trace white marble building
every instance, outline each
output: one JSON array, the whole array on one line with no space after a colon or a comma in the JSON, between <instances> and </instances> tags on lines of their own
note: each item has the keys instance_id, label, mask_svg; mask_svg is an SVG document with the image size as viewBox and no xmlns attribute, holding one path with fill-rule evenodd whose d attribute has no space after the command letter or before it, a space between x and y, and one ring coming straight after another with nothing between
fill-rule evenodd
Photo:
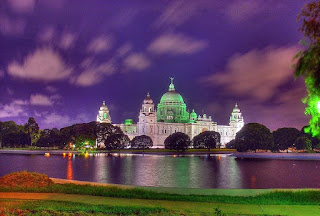
<instances>
[{"instance_id":1,"label":"white marble building","mask_svg":"<svg viewBox=\"0 0 320 216\"><path fill-rule=\"evenodd\" d=\"M244 123L243 117L237 103L231 113L229 125L219 125L212 120L211 116L207 116L206 114L201 115L197 115L193 109L191 113L187 112L186 106L181 95L175 91L175 88L173 82L173 78L171 78L171 83L168 91L162 97L156 109L153 101L148 93L142 104L139 114L139 119L137 124L134 124L131 119L127 119L123 124L115 124L118 126L128 135L130 139L139 135L146 135L151 137L154 144L154 148L164 148L164 140L171 134L178 132L182 132L190 136L190 139L204 131L216 131L220 133L221 137L221 147L224 148L226 143L235 138L236 133L243 127ZM102 122L111 123L111 120L108 109L104 102L100 109L97 118L97 122Z\"/></svg>"}]
</instances>

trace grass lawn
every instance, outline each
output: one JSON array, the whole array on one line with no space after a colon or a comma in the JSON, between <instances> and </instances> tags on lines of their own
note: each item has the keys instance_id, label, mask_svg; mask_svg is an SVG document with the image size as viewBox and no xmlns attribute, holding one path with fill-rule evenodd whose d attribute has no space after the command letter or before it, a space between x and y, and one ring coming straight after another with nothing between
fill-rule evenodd
<instances>
[{"instance_id":1,"label":"grass lawn","mask_svg":"<svg viewBox=\"0 0 320 216\"><path fill-rule=\"evenodd\" d=\"M245 204L211 203L204 202L200 204L195 202L172 201L162 200L132 199L123 198L103 197L83 195L65 194L58 194L16 193L0 193L0 205L7 209L17 208L23 210L28 210L34 213L44 211L62 212L74 214L79 212L84 215L87 213L92 213L96 214L103 213L110 215L204 215L215 215L216 208L219 208L224 214L231 215L293 215L291 216L306 215L311 216L320 214L320 211L317 205L267 205Z\"/></svg>"}]
</instances>

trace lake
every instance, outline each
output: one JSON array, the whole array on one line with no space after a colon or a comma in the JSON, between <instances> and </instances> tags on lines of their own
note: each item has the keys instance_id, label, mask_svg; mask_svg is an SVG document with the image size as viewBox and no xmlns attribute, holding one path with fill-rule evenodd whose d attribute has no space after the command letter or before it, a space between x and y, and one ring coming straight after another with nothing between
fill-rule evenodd
<instances>
[{"instance_id":1,"label":"lake","mask_svg":"<svg viewBox=\"0 0 320 216\"><path fill-rule=\"evenodd\" d=\"M190 155L186 156L168 155L147 155L115 154L111 155L101 154L91 155L88 157L77 155L68 156L58 155L52 155L48 157L41 155L30 155L0 154L0 176L16 171L34 171L46 174L50 177L77 180L129 185L167 187L200 188L249 188L253 189L258 188L320 188L320 161L304 160L250 159L237 159L228 155Z\"/></svg>"}]
</instances>

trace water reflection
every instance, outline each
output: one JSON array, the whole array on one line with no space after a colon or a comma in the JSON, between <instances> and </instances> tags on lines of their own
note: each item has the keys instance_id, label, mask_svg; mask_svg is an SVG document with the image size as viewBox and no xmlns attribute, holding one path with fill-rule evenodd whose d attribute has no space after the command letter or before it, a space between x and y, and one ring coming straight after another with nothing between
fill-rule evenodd
<instances>
[{"instance_id":1,"label":"water reflection","mask_svg":"<svg viewBox=\"0 0 320 216\"><path fill-rule=\"evenodd\" d=\"M72 159L73 158L69 157L68 157L67 161L68 159L67 166L67 179L69 180L73 180L73 172L72 163Z\"/></svg>"},{"instance_id":2,"label":"water reflection","mask_svg":"<svg viewBox=\"0 0 320 216\"><path fill-rule=\"evenodd\" d=\"M320 161L267 160L245 160L237 159L223 155L182 156L134 155L113 154L111 155L104 154L90 155L88 157L72 155L51 155L48 158L43 155L8 155L0 154L0 176L15 171L34 171L47 174L52 177L89 181L147 186L179 187L198 188L292 188L315 187L320 188L320 173L316 172L320 167Z\"/></svg>"}]
</instances>

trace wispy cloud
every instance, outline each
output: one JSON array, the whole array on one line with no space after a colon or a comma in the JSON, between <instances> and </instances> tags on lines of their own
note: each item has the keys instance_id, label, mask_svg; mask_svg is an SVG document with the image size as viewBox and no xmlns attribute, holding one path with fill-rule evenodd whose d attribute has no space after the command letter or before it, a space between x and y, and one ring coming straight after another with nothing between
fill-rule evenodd
<instances>
[{"instance_id":1,"label":"wispy cloud","mask_svg":"<svg viewBox=\"0 0 320 216\"><path fill-rule=\"evenodd\" d=\"M100 53L105 52L111 49L113 45L113 40L111 36L100 36L95 38L88 44L87 49L87 51L91 53Z\"/></svg>"},{"instance_id":2,"label":"wispy cloud","mask_svg":"<svg viewBox=\"0 0 320 216\"><path fill-rule=\"evenodd\" d=\"M42 121L45 127L52 128L52 125L56 125L54 126L60 128L65 126L70 125L71 119L68 115L63 115L56 113L51 113L44 116L43 121Z\"/></svg>"},{"instance_id":3,"label":"wispy cloud","mask_svg":"<svg viewBox=\"0 0 320 216\"><path fill-rule=\"evenodd\" d=\"M9 5L13 11L21 13L29 13L33 11L34 9L35 4L35 0L10 0L8 1Z\"/></svg>"},{"instance_id":4,"label":"wispy cloud","mask_svg":"<svg viewBox=\"0 0 320 216\"><path fill-rule=\"evenodd\" d=\"M233 0L231 3L227 4L226 8L225 9L225 14L231 21L235 22L239 22L250 19L256 15L261 13L262 12L271 8L274 8L274 4L272 7L271 4L270 4L263 1L243 0Z\"/></svg>"},{"instance_id":5,"label":"wispy cloud","mask_svg":"<svg viewBox=\"0 0 320 216\"><path fill-rule=\"evenodd\" d=\"M0 14L0 32L5 35L19 35L23 34L25 30L26 24L24 20L19 18L15 19L2 15L2 17Z\"/></svg>"},{"instance_id":6,"label":"wispy cloud","mask_svg":"<svg viewBox=\"0 0 320 216\"><path fill-rule=\"evenodd\" d=\"M60 40L59 47L66 50L67 49L68 49L73 46L76 39L77 38L75 33L67 32L66 32L62 34Z\"/></svg>"},{"instance_id":7,"label":"wispy cloud","mask_svg":"<svg viewBox=\"0 0 320 216\"><path fill-rule=\"evenodd\" d=\"M24 60L22 64L21 64L16 61L11 62L8 66L8 75L18 78L31 80L54 81L66 79L68 78L72 71L72 69L66 65L63 59L59 54L59 53L55 51L51 48L40 48L33 53L29 54Z\"/></svg>"},{"instance_id":8,"label":"wispy cloud","mask_svg":"<svg viewBox=\"0 0 320 216\"><path fill-rule=\"evenodd\" d=\"M50 106L54 103L53 102L48 96L41 94L35 94L30 96L30 104L33 105L46 106Z\"/></svg>"},{"instance_id":9,"label":"wispy cloud","mask_svg":"<svg viewBox=\"0 0 320 216\"><path fill-rule=\"evenodd\" d=\"M178 26L183 24L193 17L197 15L203 11L208 9L212 7L212 0L198 0L196 1L170 1L168 5L163 11L154 24L155 27L172 26Z\"/></svg>"},{"instance_id":10,"label":"wispy cloud","mask_svg":"<svg viewBox=\"0 0 320 216\"><path fill-rule=\"evenodd\" d=\"M86 59L82 62L81 66L83 70L78 76L72 78L71 81L73 84L84 87L91 86L100 82L102 82L104 77L110 75L114 73L116 68L115 64L112 60L96 65L93 62L93 58L88 58L90 59Z\"/></svg>"},{"instance_id":11,"label":"wispy cloud","mask_svg":"<svg viewBox=\"0 0 320 216\"><path fill-rule=\"evenodd\" d=\"M127 69L131 69L139 71L143 70L149 67L151 64L150 60L143 54L141 53L133 53L124 59L124 65L125 65Z\"/></svg>"},{"instance_id":12,"label":"wispy cloud","mask_svg":"<svg viewBox=\"0 0 320 216\"><path fill-rule=\"evenodd\" d=\"M225 70L204 78L202 81L210 85L218 86L221 88L226 90L228 94L246 97L251 97L261 101L269 99L277 92L279 87L286 82L293 79L292 70L290 67L293 63L293 58L299 49L295 46L290 47L272 48L271 47L261 50L252 50L243 54L237 54L231 57L228 61Z\"/></svg>"},{"instance_id":13,"label":"wispy cloud","mask_svg":"<svg viewBox=\"0 0 320 216\"><path fill-rule=\"evenodd\" d=\"M28 114L26 112L21 105L17 103L13 102L9 104L0 104L0 118L4 118L15 117L23 115L23 116Z\"/></svg>"},{"instance_id":14,"label":"wispy cloud","mask_svg":"<svg viewBox=\"0 0 320 216\"><path fill-rule=\"evenodd\" d=\"M37 38L42 42L50 42L52 41L55 34L55 29L53 27L49 26L47 26L38 33Z\"/></svg>"},{"instance_id":15,"label":"wispy cloud","mask_svg":"<svg viewBox=\"0 0 320 216\"><path fill-rule=\"evenodd\" d=\"M196 40L186 36L182 34L178 34L168 33L169 34L164 34L155 39L149 46L148 49L151 52L157 54L168 54L173 55L192 54L198 52L204 49L208 46L207 42L203 40Z\"/></svg>"}]
</instances>

